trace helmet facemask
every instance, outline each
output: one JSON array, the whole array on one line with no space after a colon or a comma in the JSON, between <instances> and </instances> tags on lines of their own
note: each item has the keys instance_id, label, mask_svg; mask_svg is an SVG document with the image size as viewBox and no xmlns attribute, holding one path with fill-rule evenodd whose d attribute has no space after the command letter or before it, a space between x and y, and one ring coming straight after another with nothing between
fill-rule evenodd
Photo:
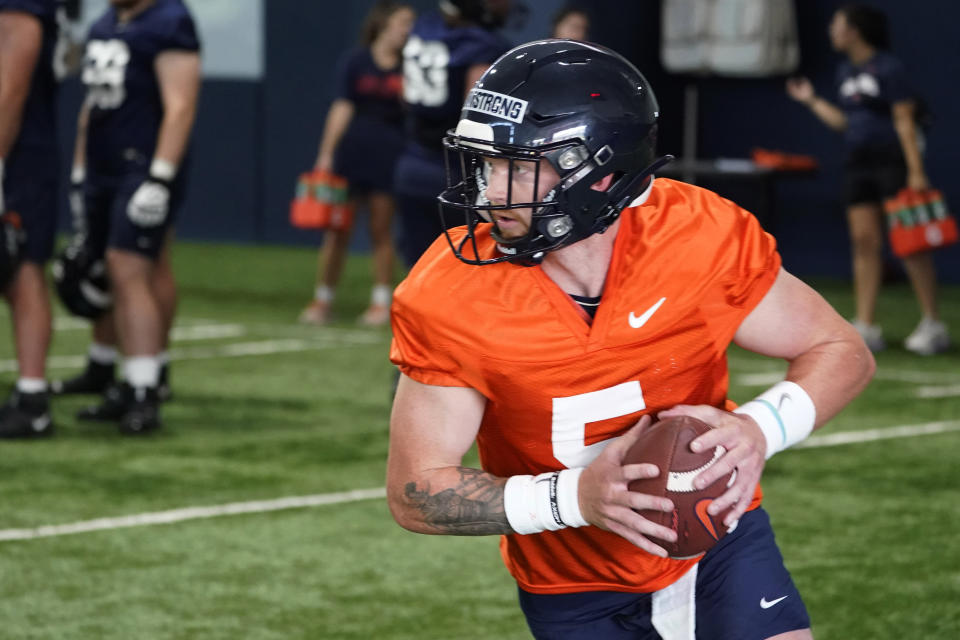
<instances>
[{"instance_id":1,"label":"helmet facemask","mask_svg":"<svg viewBox=\"0 0 960 640\"><path fill-rule=\"evenodd\" d=\"M438 199L444 229L450 227L447 215L459 210L467 229L467 235L456 246L449 233L445 232L452 250L460 260L469 264L480 265L509 261L529 266L539 264L547 253L606 230L635 196L637 182L649 183L651 173L665 162L658 162L628 180L621 180L626 173L618 169L608 146L591 155L585 143L575 137L535 147L498 143L485 139L468 137L451 132L444 140L447 186ZM489 160L501 159L509 164L508 177L525 171L532 176L532 197L525 198L526 193L515 194L514 179L507 179L506 197L504 203L491 203L487 196ZM520 237L507 237L497 224L494 211L530 210L528 232ZM503 255L482 257L477 245L476 230L483 224L491 225L489 232ZM607 176L613 178L604 190L595 189L594 185ZM553 181L550 190L539 199L536 194L543 192L546 181ZM543 172L544 162L548 163L553 172ZM579 209L571 204L574 200L583 204ZM620 192L631 194L625 198L618 198Z\"/></svg>"},{"instance_id":2,"label":"helmet facemask","mask_svg":"<svg viewBox=\"0 0 960 640\"><path fill-rule=\"evenodd\" d=\"M575 153L576 142L562 142L535 149L514 145L493 143L487 140L453 135L445 140L447 187L440 195L440 213L446 229L449 215L461 214L468 229L468 235L456 247L448 233L447 237L457 258L470 264L488 264L510 260L527 264L540 262L544 253L564 245L574 224L563 209L558 198L561 180L557 183L555 157L566 152L568 157ZM505 194L502 202L492 202L488 197L489 180L492 163L500 160L507 170ZM518 211L518 218L528 220L529 228L525 234L518 236L502 229L497 221L497 212ZM475 238L478 225L489 225L489 232L503 256L481 257ZM549 162L554 171L544 170L544 161Z\"/></svg>"}]
</instances>

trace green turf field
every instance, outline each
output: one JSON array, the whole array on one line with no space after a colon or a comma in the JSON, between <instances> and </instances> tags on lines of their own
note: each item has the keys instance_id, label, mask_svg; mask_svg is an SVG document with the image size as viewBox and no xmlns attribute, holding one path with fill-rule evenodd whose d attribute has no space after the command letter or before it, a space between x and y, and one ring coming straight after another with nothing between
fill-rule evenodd
<instances>
[{"instance_id":1,"label":"green turf field","mask_svg":"<svg viewBox=\"0 0 960 640\"><path fill-rule=\"evenodd\" d=\"M91 398L64 398L55 404L56 437L42 442L0 442L0 638L407 639L516 639L530 637L515 601L515 588L499 559L496 538L429 537L406 532L392 522L381 494L386 456L392 368L387 359L390 331L359 329L352 323L366 304L368 263L360 256L351 257L338 306L341 321L328 328L300 327L293 322L311 292L315 253L306 249L246 248L179 243L174 254L182 300L173 348L174 400L165 407L165 430L151 439L123 439L112 426L78 423L71 416ZM818 640L882 639L942 640L960 638L960 349L931 359L912 356L897 346L916 321L915 305L905 284L884 289L878 314L894 347L878 357L878 376L865 393L814 438L860 430L870 437L864 442L790 450L771 460L764 476L766 499L788 565L806 599ZM785 367L736 349L731 355L732 397L743 402L775 381ZM81 366L89 332L84 324L59 314L50 376L73 374ZM156 512L264 501L240 516L178 511L181 522L122 527ZM943 289L943 315L960 337L960 286ZM852 309L847 283L815 283L846 317ZM0 390L15 380L10 340L0 341ZM312 496L321 505L266 511L291 496ZM78 527L96 530L76 533L62 526L114 518ZM0 332L9 337L9 315L1 311Z\"/></svg>"}]
</instances>

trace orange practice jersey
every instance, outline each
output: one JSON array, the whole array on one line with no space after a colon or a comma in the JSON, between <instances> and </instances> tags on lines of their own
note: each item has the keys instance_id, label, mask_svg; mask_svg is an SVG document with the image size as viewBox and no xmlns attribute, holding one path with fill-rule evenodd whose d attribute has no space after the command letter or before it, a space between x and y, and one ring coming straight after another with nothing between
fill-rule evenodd
<instances>
[{"instance_id":1,"label":"orange practice jersey","mask_svg":"<svg viewBox=\"0 0 960 640\"><path fill-rule=\"evenodd\" d=\"M474 387L488 402L477 439L483 469L499 477L588 465L610 441L634 425L641 416L685 403L729 408L726 351L739 325L772 286L781 263L773 237L763 231L752 215L710 191L658 177L645 204L624 210L602 299L591 325L582 310L539 268L508 264L469 266L456 259L442 236L425 254L394 294L392 359L408 377L429 385ZM537 594L597 590L648 592L663 588L680 577L696 560L671 560L650 555L615 534L590 526L529 535L504 535L500 549L509 570L523 589ZM488 233L478 232L482 255L495 256L496 247ZM453 231L455 244L466 231L462 228ZM759 505L759 488L753 506Z\"/></svg>"}]
</instances>

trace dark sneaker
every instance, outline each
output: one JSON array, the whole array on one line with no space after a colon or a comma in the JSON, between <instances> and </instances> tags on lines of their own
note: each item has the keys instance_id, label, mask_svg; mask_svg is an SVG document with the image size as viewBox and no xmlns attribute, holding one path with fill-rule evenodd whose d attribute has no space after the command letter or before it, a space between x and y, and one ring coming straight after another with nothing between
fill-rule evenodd
<instances>
[{"instance_id":1,"label":"dark sneaker","mask_svg":"<svg viewBox=\"0 0 960 640\"><path fill-rule=\"evenodd\" d=\"M55 380L50 383L50 390L54 395L77 394L97 394L104 393L109 385L114 381L114 364L103 364L88 360L85 370L77 376L64 380Z\"/></svg>"},{"instance_id":2,"label":"dark sneaker","mask_svg":"<svg viewBox=\"0 0 960 640\"><path fill-rule=\"evenodd\" d=\"M44 437L52 435L54 429L49 410L49 392L24 393L14 389L11 393L7 401L0 409L0 438L27 438Z\"/></svg>"},{"instance_id":3,"label":"dark sneaker","mask_svg":"<svg viewBox=\"0 0 960 640\"><path fill-rule=\"evenodd\" d=\"M120 433L127 435L142 435L157 430L162 426L160 422L158 388L144 387L133 388L128 387L131 391L131 402L128 406L120 421Z\"/></svg>"},{"instance_id":4,"label":"dark sneaker","mask_svg":"<svg viewBox=\"0 0 960 640\"><path fill-rule=\"evenodd\" d=\"M172 389L169 381L170 373L170 366L169 363L163 365L160 370L158 386L157 390L159 400L162 402L166 402L172 399Z\"/></svg>"},{"instance_id":5,"label":"dark sneaker","mask_svg":"<svg viewBox=\"0 0 960 640\"><path fill-rule=\"evenodd\" d=\"M121 419L132 401L132 388L124 382L114 382L107 387L103 394L100 404L88 406L77 412L77 419L83 421L117 421Z\"/></svg>"}]
</instances>

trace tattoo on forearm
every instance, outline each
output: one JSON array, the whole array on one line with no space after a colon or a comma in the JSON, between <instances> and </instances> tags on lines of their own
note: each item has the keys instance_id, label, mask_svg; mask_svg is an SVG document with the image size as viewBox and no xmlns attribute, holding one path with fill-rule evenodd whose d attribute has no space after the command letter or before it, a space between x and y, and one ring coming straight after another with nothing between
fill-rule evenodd
<instances>
[{"instance_id":1,"label":"tattoo on forearm","mask_svg":"<svg viewBox=\"0 0 960 640\"><path fill-rule=\"evenodd\" d=\"M419 488L415 482L407 483L404 490L407 503L421 514L422 521L432 527L437 534L460 535L483 535L512 533L504 511L503 490L505 481L481 470L461 467L457 469L459 476L457 485L431 494L430 483L422 483Z\"/></svg>"}]
</instances>

